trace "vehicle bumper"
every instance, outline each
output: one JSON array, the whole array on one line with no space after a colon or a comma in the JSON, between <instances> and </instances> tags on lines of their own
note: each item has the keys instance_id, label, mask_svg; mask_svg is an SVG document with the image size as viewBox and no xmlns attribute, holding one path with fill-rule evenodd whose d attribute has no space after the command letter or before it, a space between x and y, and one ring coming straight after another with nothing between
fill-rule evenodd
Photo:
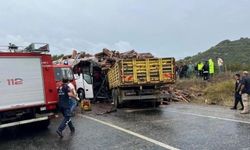
<instances>
[{"instance_id":1,"label":"vehicle bumper","mask_svg":"<svg viewBox=\"0 0 250 150\"><path fill-rule=\"evenodd\" d=\"M10 127L21 125L30 123L42 121L50 119L51 118L55 118L59 116L57 115L54 114L54 113L51 113L47 114L39 115L35 118L24 120L12 122L10 123L0 124L0 129Z\"/></svg>"}]
</instances>

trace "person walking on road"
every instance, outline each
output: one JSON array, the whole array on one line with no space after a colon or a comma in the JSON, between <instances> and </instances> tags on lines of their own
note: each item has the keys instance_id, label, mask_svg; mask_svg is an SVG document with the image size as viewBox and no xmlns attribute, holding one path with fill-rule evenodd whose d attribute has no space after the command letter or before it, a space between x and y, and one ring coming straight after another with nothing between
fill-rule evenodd
<instances>
[{"instance_id":1,"label":"person walking on road","mask_svg":"<svg viewBox=\"0 0 250 150\"><path fill-rule=\"evenodd\" d=\"M239 109L242 110L244 109L244 107L241 96L239 92L240 88L240 81L241 83L240 78L240 74L235 74L235 95L234 106L230 109L235 110L237 109L238 102L239 104L239 101L242 107Z\"/></svg>"},{"instance_id":2,"label":"person walking on road","mask_svg":"<svg viewBox=\"0 0 250 150\"><path fill-rule=\"evenodd\" d=\"M250 86L250 76L249 78L248 73L249 72L245 71L244 70L242 79L240 83L241 88L240 86L240 90L239 94L241 94L244 107L243 111L241 111L241 114L248 114L249 112L249 102Z\"/></svg>"},{"instance_id":3,"label":"person walking on road","mask_svg":"<svg viewBox=\"0 0 250 150\"><path fill-rule=\"evenodd\" d=\"M75 87L72 83L72 81L71 81L67 83L69 84L68 85L71 91L73 92L74 96L74 97L71 96L69 97L71 101L70 100L71 108L70 109L72 114L73 114L76 107L77 107L77 102L78 104L79 98L77 97L77 93Z\"/></svg>"},{"instance_id":4,"label":"person walking on road","mask_svg":"<svg viewBox=\"0 0 250 150\"><path fill-rule=\"evenodd\" d=\"M71 101L69 97L75 97L72 90L70 90L70 87L68 85L68 79L63 79L62 81L63 83L59 90L59 108L62 113L64 118L59 126L57 131L56 131L58 135L62 138L63 138L63 136L62 132L66 127L68 125L72 134L73 133L75 132L75 129L71 120L71 116L72 114L70 109L71 109Z\"/></svg>"}]
</instances>

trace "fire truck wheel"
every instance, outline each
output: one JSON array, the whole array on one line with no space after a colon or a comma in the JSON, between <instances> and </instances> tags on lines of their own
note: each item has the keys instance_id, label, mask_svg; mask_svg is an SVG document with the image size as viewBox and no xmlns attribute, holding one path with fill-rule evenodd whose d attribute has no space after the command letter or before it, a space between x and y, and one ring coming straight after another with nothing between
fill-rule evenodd
<instances>
[{"instance_id":1,"label":"fire truck wheel","mask_svg":"<svg viewBox=\"0 0 250 150\"><path fill-rule=\"evenodd\" d=\"M48 120L41 121L39 124L39 128L40 127L44 129L48 128L48 127L50 124L50 119L46 119Z\"/></svg>"},{"instance_id":2,"label":"fire truck wheel","mask_svg":"<svg viewBox=\"0 0 250 150\"><path fill-rule=\"evenodd\" d=\"M154 106L157 107L159 107L161 103L162 102L155 102Z\"/></svg>"}]
</instances>

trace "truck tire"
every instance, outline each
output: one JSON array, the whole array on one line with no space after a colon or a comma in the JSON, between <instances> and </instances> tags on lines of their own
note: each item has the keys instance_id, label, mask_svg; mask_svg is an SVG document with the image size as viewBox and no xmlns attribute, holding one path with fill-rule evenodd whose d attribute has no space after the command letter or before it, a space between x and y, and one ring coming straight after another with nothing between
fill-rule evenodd
<instances>
[{"instance_id":1,"label":"truck tire","mask_svg":"<svg viewBox=\"0 0 250 150\"><path fill-rule=\"evenodd\" d=\"M116 99L117 103L117 108L122 108L122 104L121 99L120 92L121 91L117 90L117 101Z\"/></svg>"},{"instance_id":2,"label":"truck tire","mask_svg":"<svg viewBox=\"0 0 250 150\"><path fill-rule=\"evenodd\" d=\"M158 107L161 105L161 102L155 102L155 105L153 106Z\"/></svg>"},{"instance_id":3,"label":"truck tire","mask_svg":"<svg viewBox=\"0 0 250 150\"><path fill-rule=\"evenodd\" d=\"M121 104L120 106L120 102L119 97L120 99L119 94L117 89L113 89L112 92L112 97L114 104L115 108L120 108Z\"/></svg>"},{"instance_id":4,"label":"truck tire","mask_svg":"<svg viewBox=\"0 0 250 150\"><path fill-rule=\"evenodd\" d=\"M117 93L115 89L112 89L112 98L115 108L117 108Z\"/></svg>"}]
</instances>

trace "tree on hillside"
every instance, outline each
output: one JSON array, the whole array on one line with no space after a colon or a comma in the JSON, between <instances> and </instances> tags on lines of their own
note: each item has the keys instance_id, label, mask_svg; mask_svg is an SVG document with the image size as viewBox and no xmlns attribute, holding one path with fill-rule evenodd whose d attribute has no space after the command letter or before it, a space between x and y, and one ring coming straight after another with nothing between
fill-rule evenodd
<instances>
[{"instance_id":1,"label":"tree on hillside","mask_svg":"<svg viewBox=\"0 0 250 150\"><path fill-rule=\"evenodd\" d=\"M228 70L237 71L250 68L250 39L248 38L241 38L241 39L233 41L227 40L225 40L221 42L207 50L203 52L199 52L198 54L191 57L187 57L183 60L179 60L182 61L191 61L195 63L196 62L203 61L208 59L211 58L215 61L216 61L216 57L222 57Z\"/></svg>"}]
</instances>

